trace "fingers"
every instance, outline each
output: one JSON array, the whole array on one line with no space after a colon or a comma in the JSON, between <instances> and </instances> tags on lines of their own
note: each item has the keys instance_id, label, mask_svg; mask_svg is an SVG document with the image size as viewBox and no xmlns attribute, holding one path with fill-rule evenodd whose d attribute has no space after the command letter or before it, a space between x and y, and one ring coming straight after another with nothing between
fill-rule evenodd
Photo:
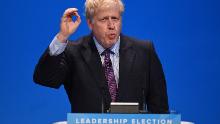
<instances>
[{"instance_id":1,"label":"fingers","mask_svg":"<svg viewBox=\"0 0 220 124\"><path fill-rule=\"evenodd\" d=\"M78 9L76 8L69 8L67 9L66 9L62 17L62 21L66 22L67 21L72 21L72 16L76 16L77 17L76 21L80 23L81 21L81 19L78 13Z\"/></svg>"},{"instance_id":2,"label":"fingers","mask_svg":"<svg viewBox=\"0 0 220 124\"><path fill-rule=\"evenodd\" d=\"M79 12L74 12L74 14L77 18L76 21L80 23L81 21L81 19L78 13Z\"/></svg>"},{"instance_id":3,"label":"fingers","mask_svg":"<svg viewBox=\"0 0 220 124\"><path fill-rule=\"evenodd\" d=\"M76 14L73 14L79 10L76 8L69 8L67 9L66 9L63 15L63 17L71 17L71 16Z\"/></svg>"}]
</instances>

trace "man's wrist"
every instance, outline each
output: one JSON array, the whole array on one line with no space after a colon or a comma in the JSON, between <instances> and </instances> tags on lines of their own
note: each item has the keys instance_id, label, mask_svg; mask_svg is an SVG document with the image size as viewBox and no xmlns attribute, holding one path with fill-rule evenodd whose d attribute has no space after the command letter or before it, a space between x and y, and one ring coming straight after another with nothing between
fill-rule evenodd
<instances>
[{"instance_id":1,"label":"man's wrist","mask_svg":"<svg viewBox=\"0 0 220 124\"><path fill-rule=\"evenodd\" d=\"M61 54L65 49L67 45L68 41L68 39L66 42L62 42L57 39L57 37L56 35L50 44L49 47L49 53L51 56L55 56Z\"/></svg>"},{"instance_id":2,"label":"man's wrist","mask_svg":"<svg viewBox=\"0 0 220 124\"><path fill-rule=\"evenodd\" d=\"M67 43L68 36L63 35L61 32L59 32L56 37L57 37L58 41L60 41L62 43Z\"/></svg>"}]
</instances>

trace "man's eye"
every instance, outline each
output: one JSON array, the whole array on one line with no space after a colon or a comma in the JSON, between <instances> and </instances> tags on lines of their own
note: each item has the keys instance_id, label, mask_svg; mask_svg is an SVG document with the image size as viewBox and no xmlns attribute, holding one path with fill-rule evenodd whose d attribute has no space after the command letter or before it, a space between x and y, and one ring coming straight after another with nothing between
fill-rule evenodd
<instances>
[{"instance_id":1,"label":"man's eye","mask_svg":"<svg viewBox=\"0 0 220 124\"><path fill-rule=\"evenodd\" d=\"M106 19L104 18L102 18L101 21L106 21Z\"/></svg>"},{"instance_id":2,"label":"man's eye","mask_svg":"<svg viewBox=\"0 0 220 124\"><path fill-rule=\"evenodd\" d=\"M120 19L118 18L112 18L113 21L118 21Z\"/></svg>"}]
</instances>

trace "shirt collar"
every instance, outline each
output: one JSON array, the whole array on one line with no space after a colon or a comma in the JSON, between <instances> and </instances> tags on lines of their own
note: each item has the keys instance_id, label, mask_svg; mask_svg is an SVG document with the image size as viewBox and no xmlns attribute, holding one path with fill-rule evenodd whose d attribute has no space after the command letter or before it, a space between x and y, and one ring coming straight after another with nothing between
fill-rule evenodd
<instances>
[{"instance_id":1,"label":"shirt collar","mask_svg":"<svg viewBox=\"0 0 220 124\"><path fill-rule=\"evenodd\" d=\"M120 35L117 41L110 49L115 55L118 55L119 54L120 40ZM99 55L103 54L101 53L106 49L101 46L101 45L93 35L93 39L95 43L97 49L99 53Z\"/></svg>"}]
</instances>

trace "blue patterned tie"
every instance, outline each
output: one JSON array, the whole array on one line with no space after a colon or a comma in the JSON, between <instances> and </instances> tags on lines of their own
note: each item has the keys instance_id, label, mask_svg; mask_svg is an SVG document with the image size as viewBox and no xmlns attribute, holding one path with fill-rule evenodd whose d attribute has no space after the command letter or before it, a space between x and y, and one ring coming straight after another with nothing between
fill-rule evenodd
<instances>
[{"instance_id":1,"label":"blue patterned tie","mask_svg":"<svg viewBox=\"0 0 220 124\"><path fill-rule=\"evenodd\" d=\"M109 92L111 96L112 102L115 102L116 100L117 90L117 86L115 78L113 69L112 64L110 57L110 53L113 53L114 54L111 50L107 49L101 54L105 56L104 61L104 66L105 76L108 84Z\"/></svg>"}]
</instances>

